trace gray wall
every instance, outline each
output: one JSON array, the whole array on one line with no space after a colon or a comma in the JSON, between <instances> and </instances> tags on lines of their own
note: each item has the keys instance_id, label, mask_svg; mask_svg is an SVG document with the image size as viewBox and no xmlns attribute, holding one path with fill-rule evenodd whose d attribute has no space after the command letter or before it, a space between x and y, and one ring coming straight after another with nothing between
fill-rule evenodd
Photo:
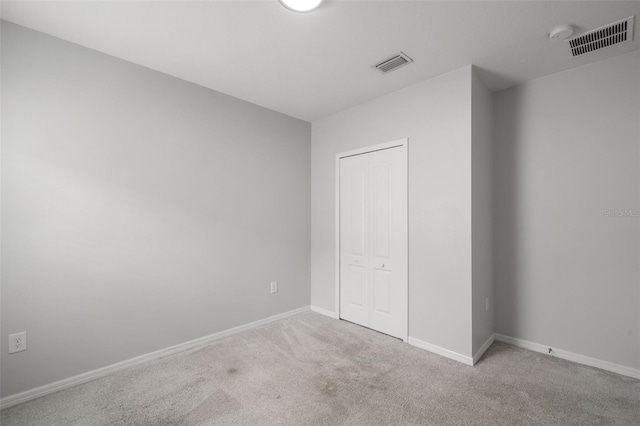
<instances>
[{"instance_id":1,"label":"gray wall","mask_svg":"<svg viewBox=\"0 0 640 426\"><path fill-rule=\"evenodd\" d=\"M312 267L311 304L327 310L334 311L335 269L335 156L339 152L409 137L409 336L471 357L471 67L468 66L317 121L312 123Z\"/></svg>"},{"instance_id":2,"label":"gray wall","mask_svg":"<svg viewBox=\"0 0 640 426\"><path fill-rule=\"evenodd\" d=\"M639 217L640 65L640 52L634 52L536 80L495 94L496 155L495 160L495 218L496 332L634 368L640 368L640 334ZM623 217L607 217L605 210L622 211ZM636 216L623 215L629 208Z\"/></svg>"},{"instance_id":3,"label":"gray wall","mask_svg":"<svg viewBox=\"0 0 640 426\"><path fill-rule=\"evenodd\" d=\"M6 396L47 383L309 304L310 250L310 124L61 40L2 22L2 345L10 332L28 331L29 351L7 356L5 346L1 347L2 395ZM280 293L269 295L269 281L278 280Z\"/></svg>"},{"instance_id":4,"label":"gray wall","mask_svg":"<svg viewBox=\"0 0 640 426\"><path fill-rule=\"evenodd\" d=\"M473 354L475 354L494 333L494 289L493 266L493 122L493 95L474 71L472 78L472 160L471 168L472 184L472 314Z\"/></svg>"}]
</instances>

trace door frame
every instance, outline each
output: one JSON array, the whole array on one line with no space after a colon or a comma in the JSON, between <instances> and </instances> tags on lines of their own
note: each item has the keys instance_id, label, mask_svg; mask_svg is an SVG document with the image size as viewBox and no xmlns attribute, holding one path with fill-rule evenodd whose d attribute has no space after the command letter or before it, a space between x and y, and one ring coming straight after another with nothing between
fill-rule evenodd
<instances>
[{"instance_id":1,"label":"door frame","mask_svg":"<svg viewBox=\"0 0 640 426\"><path fill-rule=\"evenodd\" d=\"M407 305L405 323L405 332L402 339L404 342L408 342L409 322L409 249L408 245L409 239L408 229L409 225L408 210L408 190L409 192L408 179L409 174L408 165L408 147L409 138L403 138L392 141L352 150L336 154L335 161L335 290L335 317L340 320L340 160L344 158L368 153L398 147L404 147L404 158L407 183L407 195L406 199L407 203L407 255L406 262L407 278L406 283L407 289Z\"/></svg>"}]
</instances>

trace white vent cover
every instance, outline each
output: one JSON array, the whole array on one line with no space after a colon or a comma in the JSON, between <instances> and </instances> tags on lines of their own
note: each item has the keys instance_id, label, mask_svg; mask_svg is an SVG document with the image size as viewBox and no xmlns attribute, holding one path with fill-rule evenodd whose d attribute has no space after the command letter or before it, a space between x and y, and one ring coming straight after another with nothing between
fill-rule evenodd
<instances>
[{"instance_id":1,"label":"white vent cover","mask_svg":"<svg viewBox=\"0 0 640 426\"><path fill-rule=\"evenodd\" d=\"M570 46L573 58L579 56L589 53L614 45L623 43L632 40L633 35L634 15L628 18L596 29L576 37L567 40Z\"/></svg>"},{"instance_id":2,"label":"white vent cover","mask_svg":"<svg viewBox=\"0 0 640 426\"><path fill-rule=\"evenodd\" d=\"M377 69L383 73L387 73L409 63L413 62L413 60L402 52L399 53L399 54L392 57L388 58L374 66Z\"/></svg>"}]
</instances>

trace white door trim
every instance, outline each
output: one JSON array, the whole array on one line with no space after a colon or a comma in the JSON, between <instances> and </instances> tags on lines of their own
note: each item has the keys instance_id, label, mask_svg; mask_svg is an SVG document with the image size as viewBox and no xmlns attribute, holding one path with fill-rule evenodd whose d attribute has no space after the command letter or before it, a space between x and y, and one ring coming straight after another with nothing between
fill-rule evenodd
<instances>
[{"instance_id":1,"label":"white door trim","mask_svg":"<svg viewBox=\"0 0 640 426\"><path fill-rule=\"evenodd\" d=\"M342 158L403 146L405 155L404 161L408 180L408 137L371 146L356 149L336 154L335 161L335 286L334 291L335 297L334 301L335 317L340 320L340 221L340 159ZM407 315L405 319L406 323L405 328L406 334L403 338L404 343L408 341L409 329L409 302L407 296ZM409 251L407 246L407 295L409 295L408 280L408 274L409 268L408 261ZM407 204L408 202L408 181L407 183ZM407 243L409 237L407 234ZM407 217L407 225L409 223Z\"/></svg>"}]
</instances>

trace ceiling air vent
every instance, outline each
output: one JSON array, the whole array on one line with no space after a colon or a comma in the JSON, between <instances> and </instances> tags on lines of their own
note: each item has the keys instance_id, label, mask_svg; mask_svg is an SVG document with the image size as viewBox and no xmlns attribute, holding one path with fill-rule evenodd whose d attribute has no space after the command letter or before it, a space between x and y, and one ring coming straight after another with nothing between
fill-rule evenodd
<instances>
[{"instance_id":1,"label":"ceiling air vent","mask_svg":"<svg viewBox=\"0 0 640 426\"><path fill-rule=\"evenodd\" d=\"M610 46L623 43L632 40L633 34L634 17L633 16L626 19L604 26L581 35L567 40L569 43L573 57L581 56Z\"/></svg>"},{"instance_id":2,"label":"ceiling air vent","mask_svg":"<svg viewBox=\"0 0 640 426\"><path fill-rule=\"evenodd\" d=\"M413 62L412 59L402 52L399 54L394 56L386 59L374 67L383 73L387 73L409 63Z\"/></svg>"}]
</instances>

